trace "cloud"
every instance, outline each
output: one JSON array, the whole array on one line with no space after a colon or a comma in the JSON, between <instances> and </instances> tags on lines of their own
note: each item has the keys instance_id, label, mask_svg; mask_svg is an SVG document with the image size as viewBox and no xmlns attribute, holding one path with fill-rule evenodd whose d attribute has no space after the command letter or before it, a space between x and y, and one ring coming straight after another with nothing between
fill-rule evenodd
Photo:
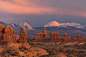
<instances>
[{"instance_id":1,"label":"cloud","mask_svg":"<svg viewBox=\"0 0 86 57\"><path fill-rule=\"evenodd\" d=\"M55 0L53 0L53 3L52 0L46 0L48 1L44 0L0 0L0 11L13 14L48 14L63 15L71 15L78 16L82 16L86 17L86 9L84 5L84 2L83 4L81 3L77 3L77 2L76 0L73 4L73 1L70 1L66 0L66 3L64 0L63 2L59 0L57 0L57 1ZM58 5L56 2L55 4L55 1L57 2L58 1Z\"/></svg>"},{"instance_id":2,"label":"cloud","mask_svg":"<svg viewBox=\"0 0 86 57\"><path fill-rule=\"evenodd\" d=\"M7 13L13 13L13 14L44 14L44 13L49 13L50 14L53 10L52 8L47 8L47 7L34 7L34 6L31 7L31 6L23 6L23 5L18 5L18 4L15 4L7 1L0 1L0 8L3 11L7 12ZM24 5L27 5L23 3ZM22 3L22 2L21 2Z\"/></svg>"}]
</instances>

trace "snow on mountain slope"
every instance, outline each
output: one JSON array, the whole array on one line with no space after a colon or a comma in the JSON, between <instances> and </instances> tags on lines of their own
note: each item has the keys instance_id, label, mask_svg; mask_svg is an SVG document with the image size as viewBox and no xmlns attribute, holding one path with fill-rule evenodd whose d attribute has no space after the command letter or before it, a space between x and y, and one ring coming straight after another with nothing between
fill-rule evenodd
<instances>
[{"instance_id":1,"label":"snow on mountain slope","mask_svg":"<svg viewBox=\"0 0 86 57\"><path fill-rule=\"evenodd\" d=\"M29 29L33 29L30 25L25 22L24 23L24 27L26 28L27 27Z\"/></svg>"},{"instance_id":2,"label":"snow on mountain slope","mask_svg":"<svg viewBox=\"0 0 86 57\"><path fill-rule=\"evenodd\" d=\"M43 26L46 27L55 26L59 26L60 24L59 23L55 21L52 21Z\"/></svg>"},{"instance_id":3,"label":"snow on mountain slope","mask_svg":"<svg viewBox=\"0 0 86 57\"><path fill-rule=\"evenodd\" d=\"M86 25L77 25L74 27L82 29L86 28Z\"/></svg>"},{"instance_id":4,"label":"snow on mountain slope","mask_svg":"<svg viewBox=\"0 0 86 57\"><path fill-rule=\"evenodd\" d=\"M81 24L72 22L70 23L59 23L55 21L52 21L43 26L46 27L57 26L61 27L72 26L79 26Z\"/></svg>"},{"instance_id":5,"label":"snow on mountain slope","mask_svg":"<svg viewBox=\"0 0 86 57\"><path fill-rule=\"evenodd\" d=\"M22 28L29 29L33 29L30 25L25 22L24 23L22 22L17 24L13 23L11 25L12 27L19 28L19 29Z\"/></svg>"},{"instance_id":6,"label":"snow on mountain slope","mask_svg":"<svg viewBox=\"0 0 86 57\"><path fill-rule=\"evenodd\" d=\"M61 26L65 27L68 26L77 26L78 25L79 26L81 24L72 22L70 23L61 23L60 27Z\"/></svg>"}]
</instances>

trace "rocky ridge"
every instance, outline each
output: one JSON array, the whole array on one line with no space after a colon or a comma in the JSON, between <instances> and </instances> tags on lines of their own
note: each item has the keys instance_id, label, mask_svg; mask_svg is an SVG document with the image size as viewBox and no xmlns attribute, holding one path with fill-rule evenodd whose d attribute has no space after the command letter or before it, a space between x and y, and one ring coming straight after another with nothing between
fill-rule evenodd
<instances>
[{"instance_id":1,"label":"rocky ridge","mask_svg":"<svg viewBox=\"0 0 86 57\"><path fill-rule=\"evenodd\" d=\"M27 31L23 28L21 28L20 33L20 37L18 41L16 41L16 36L13 29L12 29L10 25L9 27L9 25L5 27L1 24L0 25L0 56L3 57L17 56L20 57L25 56L23 57L28 57L39 56L37 57L44 55L48 55L48 52L45 50L37 47L31 46L27 43Z\"/></svg>"},{"instance_id":2,"label":"rocky ridge","mask_svg":"<svg viewBox=\"0 0 86 57\"><path fill-rule=\"evenodd\" d=\"M66 33L64 33L64 37L60 36L60 34L56 32L51 32L50 34L50 38L48 38L47 32L45 28L44 27L43 32L45 30L46 33L42 32L44 33L40 33L36 34L36 37L35 35L33 42L35 40L36 41L43 40L43 41L47 41L60 42L86 42L86 38L82 38L80 34L78 34L78 36L74 38L72 37L74 36L71 36ZM47 38L44 38L43 34L47 34L46 35ZM40 35L41 35L41 36L40 37ZM44 39L45 39L46 40L44 40Z\"/></svg>"}]
</instances>

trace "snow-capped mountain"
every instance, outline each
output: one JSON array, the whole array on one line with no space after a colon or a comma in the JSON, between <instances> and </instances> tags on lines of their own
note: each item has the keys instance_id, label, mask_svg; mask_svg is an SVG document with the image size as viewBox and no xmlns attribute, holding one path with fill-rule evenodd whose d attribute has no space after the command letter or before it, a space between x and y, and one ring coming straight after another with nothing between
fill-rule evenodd
<instances>
[{"instance_id":1,"label":"snow-capped mountain","mask_svg":"<svg viewBox=\"0 0 86 57\"><path fill-rule=\"evenodd\" d=\"M59 25L61 24L55 21L52 21L43 26L46 27L57 26L61 26Z\"/></svg>"},{"instance_id":2,"label":"snow-capped mountain","mask_svg":"<svg viewBox=\"0 0 86 57\"><path fill-rule=\"evenodd\" d=\"M16 24L14 23L10 24L12 27L20 29L22 28L29 29L33 29L30 25L25 22L23 22Z\"/></svg>"},{"instance_id":3,"label":"snow-capped mountain","mask_svg":"<svg viewBox=\"0 0 86 57\"><path fill-rule=\"evenodd\" d=\"M80 26L82 24L72 22L70 23L62 23L59 25L63 27L70 26Z\"/></svg>"},{"instance_id":4,"label":"snow-capped mountain","mask_svg":"<svg viewBox=\"0 0 86 57\"><path fill-rule=\"evenodd\" d=\"M17 23L8 24L1 21L0 22L1 24L5 26L9 25L13 28L18 28L19 29L23 28L28 29L33 29L28 23L24 22L19 23L15 24Z\"/></svg>"},{"instance_id":5,"label":"snow-capped mountain","mask_svg":"<svg viewBox=\"0 0 86 57\"><path fill-rule=\"evenodd\" d=\"M57 26L61 27L72 26L78 27L79 26L83 26L81 24L72 22L70 23L59 23L55 21L52 21L50 22L45 25L44 26L44 27L48 27Z\"/></svg>"}]
</instances>

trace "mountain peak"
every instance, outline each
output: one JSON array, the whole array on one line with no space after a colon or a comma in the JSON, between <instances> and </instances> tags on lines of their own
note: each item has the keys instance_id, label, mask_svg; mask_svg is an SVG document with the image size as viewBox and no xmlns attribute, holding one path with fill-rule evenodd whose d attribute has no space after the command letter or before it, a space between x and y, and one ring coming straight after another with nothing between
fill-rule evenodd
<instances>
[{"instance_id":1,"label":"mountain peak","mask_svg":"<svg viewBox=\"0 0 86 57\"><path fill-rule=\"evenodd\" d=\"M13 23L11 25L12 27L19 28L19 29L22 28L29 29L33 29L29 24L25 22L22 22L17 24Z\"/></svg>"},{"instance_id":2,"label":"mountain peak","mask_svg":"<svg viewBox=\"0 0 86 57\"><path fill-rule=\"evenodd\" d=\"M55 26L59 26L60 24L59 23L55 21L52 21L43 26L46 27Z\"/></svg>"},{"instance_id":3,"label":"mountain peak","mask_svg":"<svg viewBox=\"0 0 86 57\"><path fill-rule=\"evenodd\" d=\"M67 23L59 23L55 21L52 21L43 26L46 27L57 26L62 26L63 27L70 26L74 26L81 25L81 24L73 22Z\"/></svg>"},{"instance_id":4,"label":"mountain peak","mask_svg":"<svg viewBox=\"0 0 86 57\"><path fill-rule=\"evenodd\" d=\"M25 22L24 23L24 27L27 27L29 29L33 29L30 25Z\"/></svg>"}]
</instances>

